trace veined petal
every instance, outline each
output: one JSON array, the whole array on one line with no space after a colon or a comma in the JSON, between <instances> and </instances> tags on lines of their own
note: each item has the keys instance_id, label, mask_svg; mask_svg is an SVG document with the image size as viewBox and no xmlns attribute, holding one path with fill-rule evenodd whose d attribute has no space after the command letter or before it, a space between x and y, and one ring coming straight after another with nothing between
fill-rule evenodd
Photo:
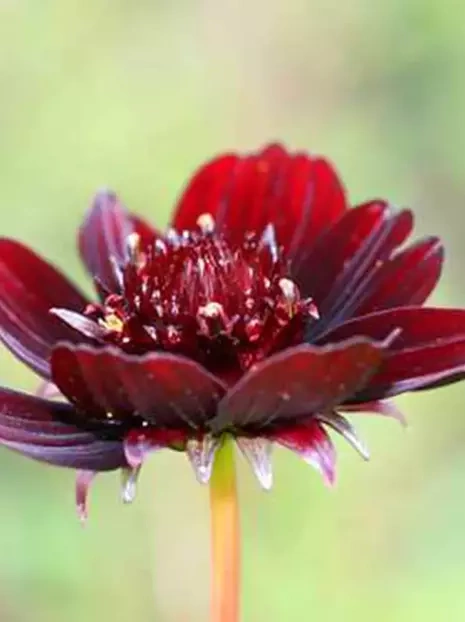
<instances>
[{"instance_id":1,"label":"veined petal","mask_svg":"<svg viewBox=\"0 0 465 622\"><path fill-rule=\"evenodd\" d=\"M305 414L330 410L362 389L379 366L382 359L382 345L368 340L362 337L323 347L304 345L286 350L259 364L231 389L219 405L218 416L212 423L212 427L216 430L232 425L241 428L249 426L265 426L270 423L298 417Z\"/></svg>"},{"instance_id":2,"label":"veined petal","mask_svg":"<svg viewBox=\"0 0 465 622\"><path fill-rule=\"evenodd\" d=\"M374 340L383 340L397 329L398 335L389 345L389 351L403 350L424 345L429 345L451 339L465 337L465 309L416 307L402 307L380 311L352 319L336 327L318 339L318 344L340 342L354 335L364 336Z\"/></svg>"},{"instance_id":3,"label":"veined petal","mask_svg":"<svg viewBox=\"0 0 465 622\"><path fill-rule=\"evenodd\" d=\"M140 419L140 423L146 422L159 427L196 429L207 422L214 415L217 402L224 394L225 388L215 377L196 363L186 358L166 353L151 353L141 357L126 354L114 347L96 348L62 344L54 349L51 360L53 380L63 394L79 409L105 422L111 429L123 423L133 423L135 417Z\"/></svg>"},{"instance_id":4,"label":"veined petal","mask_svg":"<svg viewBox=\"0 0 465 622\"><path fill-rule=\"evenodd\" d=\"M17 357L28 365L41 376L49 378L50 374L49 359L51 348L60 340L76 341L78 334L49 313L50 308L59 306L76 311L82 311L88 303L87 299L56 269L22 244L8 239L0 239L0 339Z\"/></svg>"},{"instance_id":5,"label":"veined petal","mask_svg":"<svg viewBox=\"0 0 465 622\"><path fill-rule=\"evenodd\" d=\"M363 335L372 339L383 339L394 330L398 329L398 335L388 347L383 363L366 388L361 391L354 399L359 402L367 402L386 398L406 391L423 389L456 381L465 371L465 310L454 309L402 307L368 315L348 321L323 336L321 342L331 342L346 339L348 335Z\"/></svg>"},{"instance_id":6,"label":"veined petal","mask_svg":"<svg viewBox=\"0 0 465 622\"><path fill-rule=\"evenodd\" d=\"M314 248L310 250L307 257L298 264L294 261L293 270L296 279L301 285L303 294L311 296L316 302L322 319L312 329L311 338L351 315L354 307L360 303L361 293L374 272L410 234L413 224L413 216L409 210L398 211L383 201L374 201L349 210L326 234L319 239Z\"/></svg>"},{"instance_id":7,"label":"veined petal","mask_svg":"<svg viewBox=\"0 0 465 622\"><path fill-rule=\"evenodd\" d=\"M121 280L118 274L118 267L125 264L128 260L127 247L127 241L130 234L135 233L139 235L143 244L152 243L158 236L157 232L147 223L140 218L131 214L124 208L115 194L110 191L103 191L97 194L87 215L80 229L78 243L81 256L90 274L109 292L119 292L121 288Z\"/></svg>"},{"instance_id":8,"label":"veined petal","mask_svg":"<svg viewBox=\"0 0 465 622\"><path fill-rule=\"evenodd\" d=\"M367 283L363 292L358 292L358 303L353 310L353 314L363 315L391 308L415 305L422 305L433 291L440 277L444 258L444 247L438 238L432 237L420 241L397 254L377 268L372 277Z\"/></svg>"},{"instance_id":9,"label":"veined petal","mask_svg":"<svg viewBox=\"0 0 465 622\"><path fill-rule=\"evenodd\" d=\"M111 470L127 465L121 441L101 440L97 432L86 432L71 424L63 423L65 421L71 421L75 418L74 408L68 404L49 401L6 389L0 389L0 444L31 458L58 466L62 466L89 471L98 471Z\"/></svg>"},{"instance_id":10,"label":"veined petal","mask_svg":"<svg viewBox=\"0 0 465 622\"><path fill-rule=\"evenodd\" d=\"M270 223L274 226L277 241L291 256L296 256L324 230L332 224L346 208L344 190L331 165L322 158L309 156L304 153L289 153L280 145L274 144L266 147L260 152L247 155L225 154L207 163L194 176L180 199L172 224L176 230L194 229L201 214L210 214L219 230L227 235L232 244L240 242L247 231L261 234Z\"/></svg>"}]
</instances>

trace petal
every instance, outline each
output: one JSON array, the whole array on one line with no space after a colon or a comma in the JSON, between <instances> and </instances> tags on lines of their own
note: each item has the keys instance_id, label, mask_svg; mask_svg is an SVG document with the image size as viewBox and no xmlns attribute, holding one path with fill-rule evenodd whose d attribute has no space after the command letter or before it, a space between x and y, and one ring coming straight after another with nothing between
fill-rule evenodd
<instances>
[{"instance_id":1,"label":"petal","mask_svg":"<svg viewBox=\"0 0 465 622\"><path fill-rule=\"evenodd\" d=\"M368 402L357 404L340 405L337 409L344 412L357 413L371 413L395 419L403 426L407 426L407 421L405 416L395 403L393 400L380 400L376 401Z\"/></svg>"},{"instance_id":2,"label":"petal","mask_svg":"<svg viewBox=\"0 0 465 622\"><path fill-rule=\"evenodd\" d=\"M67 309L53 308L49 310L51 314L56 316L67 325L79 333L91 339L98 340L103 340L107 333L101 326L89 318L79 313L74 312Z\"/></svg>"},{"instance_id":3,"label":"petal","mask_svg":"<svg viewBox=\"0 0 465 622\"><path fill-rule=\"evenodd\" d=\"M316 415L318 420L327 425L340 434L360 455L363 459L368 460L369 458L369 453L368 449L358 436L356 431L349 421L337 413L333 412L331 413L320 413Z\"/></svg>"},{"instance_id":4,"label":"petal","mask_svg":"<svg viewBox=\"0 0 465 622\"><path fill-rule=\"evenodd\" d=\"M48 313L52 307L60 306L77 311L84 309L88 302L84 296L58 271L26 247L15 241L7 239L0 239L0 339L16 356L45 378L49 378L50 370L48 360L52 346L59 340L75 341L79 335L56 318Z\"/></svg>"},{"instance_id":5,"label":"petal","mask_svg":"<svg viewBox=\"0 0 465 622\"><path fill-rule=\"evenodd\" d=\"M58 466L62 466L89 471L98 471L111 470L127 465L123 451L122 443L118 441L101 440L96 433L84 431L73 425L63 422L72 420L75 416L73 407L68 404L44 400L39 398L5 389L0 389L0 444L29 457Z\"/></svg>"},{"instance_id":6,"label":"petal","mask_svg":"<svg viewBox=\"0 0 465 622\"><path fill-rule=\"evenodd\" d=\"M97 473L93 471L87 471L83 470L77 472L76 478L75 491L76 508L79 519L83 525L86 523L88 516L88 496L90 487Z\"/></svg>"},{"instance_id":7,"label":"petal","mask_svg":"<svg viewBox=\"0 0 465 622\"><path fill-rule=\"evenodd\" d=\"M322 425L315 421L309 421L307 424L283 429L269 436L269 438L281 445L293 451L306 462L318 470L321 474L326 484L330 485L334 484L336 473L336 453L332 441Z\"/></svg>"},{"instance_id":8,"label":"petal","mask_svg":"<svg viewBox=\"0 0 465 622\"><path fill-rule=\"evenodd\" d=\"M207 484L211 478L212 470L216 452L221 443L221 439L208 434L204 434L199 438L191 438L187 441L186 448L187 455L196 476L197 481L202 484Z\"/></svg>"},{"instance_id":9,"label":"petal","mask_svg":"<svg viewBox=\"0 0 465 622\"><path fill-rule=\"evenodd\" d=\"M134 429L129 431L124 438L124 450L127 462L133 468L137 468L142 465L146 458L149 454L164 448L185 449L186 443L186 434L183 430L153 429L147 429Z\"/></svg>"},{"instance_id":10,"label":"petal","mask_svg":"<svg viewBox=\"0 0 465 622\"><path fill-rule=\"evenodd\" d=\"M132 503L135 499L137 492L137 486L138 480L140 473L140 466L133 468L132 467L126 468L121 469L121 498L123 502L127 504Z\"/></svg>"},{"instance_id":11,"label":"petal","mask_svg":"<svg viewBox=\"0 0 465 622\"><path fill-rule=\"evenodd\" d=\"M313 334L319 333L323 330L349 316L360 301L361 292L377 269L408 236L413 226L413 216L409 210L397 211L383 201L373 201L348 211L317 243L314 248L300 264L294 262L293 271L296 279L301 286L303 295L312 297L317 304L322 320L314 325Z\"/></svg>"},{"instance_id":12,"label":"petal","mask_svg":"<svg viewBox=\"0 0 465 622\"><path fill-rule=\"evenodd\" d=\"M41 382L36 390L35 394L37 397L49 400L60 398L64 398L64 397L56 386L56 385L49 381L45 380Z\"/></svg>"},{"instance_id":13,"label":"petal","mask_svg":"<svg viewBox=\"0 0 465 622\"><path fill-rule=\"evenodd\" d=\"M271 457L272 444L267 438L252 438L240 436L236 438L236 442L241 451L249 463L259 483L264 490L271 490L273 483L273 477Z\"/></svg>"},{"instance_id":14,"label":"petal","mask_svg":"<svg viewBox=\"0 0 465 622\"><path fill-rule=\"evenodd\" d=\"M432 308L404 307L375 313L348 321L325 335L320 341L324 343L332 343L356 335L362 335L374 339L383 339L394 330L398 328L399 333L389 346L382 364L380 368L370 381L369 385L354 398L357 402L368 402L385 398L410 390L417 390L450 383L459 380L465 371L465 310Z\"/></svg>"},{"instance_id":15,"label":"petal","mask_svg":"<svg viewBox=\"0 0 465 622\"><path fill-rule=\"evenodd\" d=\"M145 421L159 427L196 429L204 425L215 412L216 404L225 392L223 385L212 375L195 362L182 357L164 353L151 353L141 357L128 355L113 347L97 349L87 346L82 347L63 344L54 349L51 360L53 380L65 396L81 410L106 421L110 428L122 423L140 422Z\"/></svg>"},{"instance_id":16,"label":"petal","mask_svg":"<svg viewBox=\"0 0 465 622\"><path fill-rule=\"evenodd\" d=\"M377 269L366 286L364 292L358 292L358 303L354 306L352 314L363 315L386 309L403 306L422 305L433 291L440 277L444 258L444 248L438 238L432 237L421 241L399 253Z\"/></svg>"},{"instance_id":17,"label":"petal","mask_svg":"<svg viewBox=\"0 0 465 622\"><path fill-rule=\"evenodd\" d=\"M271 423L297 418L307 414L330 410L339 403L343 402L362 388L380 365L382 358L382 345L360 338L321 348L307 345L291 348L272 357L259 365L245 376L226 396L220 403L218 410L219 414L213 424L214 429L220 429L231 425L246 429L249 425L265 429Z\"/></svg>"},{"instance_id":18,"label":"petal","mask_svg":"<svg viewBox=\"0 0 465 622\"><path fill-rule=\"evenodd\" d=\"M114 193L110 191L102 191L96 195L89 211L80 229L78 241L79 249L82 259L91 275L107 292L119 292L121 288L121 281L118 273L119 267L127 263L127 239L130 234L135 233L139 235L143 244L152 243L158 236L157 232L141 219L128 213Z\"/></svg>"},{"instance_id":19,"label":"petal","mask_svg":"<svg viewBox=\"0 0 465 622\"><path fill-rule=\"evenodd\" d=\"M260 152L247 155L225 154L204 165L194 176L181 197L173 219L173 227L178 230L194 229L201 214L210 214L215 221L217 229L226 234L233 244L240 244L246 231L262 233L270 223L274 226L278 243L293 256L297 255L302 247L312 243L320 233L335 221L346 208L344 191L334 170L324 159L301 153L291 154L279 145L269 145Z\"/></svg>"}]
</instances>

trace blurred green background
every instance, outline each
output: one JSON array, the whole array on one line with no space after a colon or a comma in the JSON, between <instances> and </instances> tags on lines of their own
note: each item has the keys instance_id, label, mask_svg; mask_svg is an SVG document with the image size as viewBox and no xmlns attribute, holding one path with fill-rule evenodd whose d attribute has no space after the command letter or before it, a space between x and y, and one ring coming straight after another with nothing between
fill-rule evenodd
<instances>
[{"instance_id":1,"label":"blurred green background","mask_svg":"<svg viewBox=\"0 0 465 622\"><path fill-rule=\"evenodd\" d=\"M433 232L443 237L449 250L444 279L435 297L436 304L463 305L465 170L465 9L450 0L393 0L389 2L314 0L277 1L189 0L0 0L0 234L20 238L65 268L83 287L89 287L75 250L75 231L95 189L112 186L130 207L164 226L178 193L196 165L217 152L228 148L253 149L272 139L326 154L337 163L354 201L379 196L416 209L419 235ZM357 423L373 454L367 465L340 441L340 473L337 487L329 492L311 469L286 452L276 451L274 492L262 494L241 460L240 479L244 541L244 620L248 622L317 621L436 622L465 619L465 385L398 400L411 421L406 432L393 422L359 416ZM208 492L197 485L184 457L167 452L153 457L142 476L138 498L131 508L120 504L118 474L99 477L92 492L90 523L82 530L74 513L73 473L39 465L0 450L0 621L5 622L115 621L200 622L207 620L209 571ZM1 382L33 391L37 381L4 351L0 353Z\"/></svg>"}]
</instances>

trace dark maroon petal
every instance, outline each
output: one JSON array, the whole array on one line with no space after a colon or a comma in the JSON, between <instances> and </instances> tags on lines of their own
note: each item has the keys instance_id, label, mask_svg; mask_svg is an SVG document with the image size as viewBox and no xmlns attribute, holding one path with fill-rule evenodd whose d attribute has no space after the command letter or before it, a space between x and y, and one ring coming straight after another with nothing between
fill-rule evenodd
<instances>
[{"instance_id":1,"label":"dark maroon petal","mask_svg":"<svg viewBox=\"0 0 465 622\"><path fill-rule=\"evenodd\" d=\"M128 355L113 347L97 349L91 347L63 344L54 349L51 360L53 380L65 396L80 409L98 418L105 418L111 427L123 422L130 423L135 416L160 427L178 427L195 429L210 419L215 411L215 405L225 392L223 385L212 375L196 363L185 358L165 353L151 353L141 357Z\"/></svg>"},{"instance_id":2,"label":"dark maroon petal","mask_svg":"<svg viewBox=\"0 0 465 622\"><path fill-rule=\"evenodd\" d=\"M278 244L283 246L293 256L297 255L303 246L311 244L321 232L333 223L347 207L343 188L331 165L321 158L311 157L304 153L291 154L279 145L268 145L261 152L244 156L226 154L209 162L196 173L181 198L173 219L173 227L179 230L195 228L200 215L208 213L214 218L217 229L225 233L233 244L240 244L246 231L262 233L270 223L274 226Z\"/></svg>"},{"instance_id":3,"label":"dark maroon petal","mask_svg":"<svg viewBox=\"0 0 465 622\"><path fill-rule=\"evenodd\" d=\"M0 338L13 353L40 375L48 378L50 371L48 361L51 349L57 341L64 340L74 341L79 338L78 334L48 312L53 307L63 307L80 312L88 303L85 297L56 269L20 243L7 239L0 239Z\"/></svg>"},{"instance_id":4,"label":"dark maroon petal","mask_svg":"<svg viewBox=\"0 0 465 622\"><path fill-rule=\"evenodd\" d=\"M219 415L213 424L218 429L232 425L239 427L254 426L266 426L270 423L328 410L347 399L361 389L381 363L382 355L382 345L360 338L321 348L308 345L304 345L289 349L275 355L259 365L245 376L226 396L219 405Z\"/></svg>"},{"instance_id":5,"label":"dark maroon petal","mask_svg":"<svg viewBox=\"0 0 465 622\"><path fill-rule=\"evenodd\" d=\"M336 472L336 453L332 442L329 436L322 426L317 421L309 421L306 425L294 426L276 432L269 436L269 438L291 450L308 463L316 468L322 475L325 482L330 485L334 483Z\"/></svg>"},{"instance_id":6,"label":"dark maroon petal","mask_svg":"<svg viewBox=\"0 0 465 622\"><path fill-rule=\"evenodd\" d=\"M404 307L375 313L348 321L325 335L319 342L324 343L332 343L356 335L362 335L376 340L383 339L397 329L398 335L389 346L382 365L367 387L355 397L360 402L370 401L386 398L405 391L422 389L457 381L465 371L465 310L432 308Z\"/></svg>"},{"instance_id":7,"label":"dark maroon petal","mask_svg":"<svg viewBox=\"0 0 465 622\"><path fill-rule=\"evenodd\" d=\"M301 287L303 295L310 295L315 300L322 319L315 327L314 331L320 331L350 315L352 310L359 302L362 291L374 272L408 236L412 229L413 219L411 211L397 211L383 201L374 201L348 211L317 243L301 263L294 262L293 269L294 275Z\"/></svg>"},{"instance_id":8,"label":"dark maroon petal","mask_svg":"<svg viewBox=\"0 0 465 622\"><path fill-rule=\"evenodd\" d=\"M462 339L465 335L465 310L455 309L412 307L401 307L394 309L390 309L349 320L335 328L318 339L318 344L332 343L342 341L355 336L364 336L374 340L383 340L398 329L398 335L389 345L389 351L398 351L442 342L457 338Z\"/></svg>"},{"instance_id":9,"label":"dark maroon petal","mask_svg":"<svg viewBox=\"0 0 465 622\"><path fill-rule=\"evenodd\" d=\"M439 338L429 344L395 352L388 355L379 373L374 376L368 386L358 394L354 399L359 402L390 397L407 391L420 390L446 385L463 379L465 372L465 335L445 339Z\"/></svg>"},{"instance_id":10,"label":"dark maroon petal","mask_svg":"<svg viewBox=\"0 0 465 622\"><path fill-rule=\"evenodd\" d=\"M74 419L74 407L61 402L53 402L5 389L0 389L0 444L31 458L58 466L97 471L110 470L127 465L124 455L122 442L101 440L96 434L81 430L75 426L63 422Z\"/></svg>"},{"instance_id":11,"label":"dark maroon petal","mask_svg":"<svg viewBox=\"0 0 465 622\"><path fill-rule=\"evenodd\" d=\"M91 339L99 341L106 337L107 331L94 321L80 313L74 312L67 309L51 308L50 313L54 315L71 328L85 336Z\"/></svg>"},{"instance_id":12,"label":"dark maroon petal","mask_svg":"<svg viewBox=\"0 0 465 622\"><path fill-rule=\"evenodd\" d=\"M82 259L92 277L108 292L120 292L121 284L118 268L127 262L127 239L130 234L137 233L140 237L143 244L153 243L158 234L144 221L138 217L131 214L124 208L114 193L108 191L104 191L97 194L89 211L80 229L78 243Z\"/></svg>"},{"instance_id":13,"label":"dark maroon petal","mask_svg":"<svg viewBox=\"0 0 465 622\"><path fill-rule=\"evenodd\" d=\"M403 306L420 305L424 303L434 289L441 274L444 257L444 249L439 239L433 237L422 240L393 257L379 268L367 284L364 292L359 292L359 302L353 309L353 314L362 315L385 309Z\"/></svg>"}]
</instances>

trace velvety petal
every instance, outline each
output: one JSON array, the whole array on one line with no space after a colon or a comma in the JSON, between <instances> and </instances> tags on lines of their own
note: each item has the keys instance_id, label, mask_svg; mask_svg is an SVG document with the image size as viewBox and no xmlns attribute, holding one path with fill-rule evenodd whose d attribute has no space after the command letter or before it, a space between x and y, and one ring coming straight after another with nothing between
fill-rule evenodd
<instances>
[{"instance_id":1,"label":"velvety petal","mask_svg":"<svg viewBox=\"0 0 465 622\"><path fill-rule=\"evenodd\" d=\"M106 337L107 331L94 321L82 314L71 311L67 309L51 308L50 313L54 315L71 328L85 336L91 339L99 341Z\"/></svg>"},{"instance_id":2,"label":"velvety petal","mask_svg":"<svg viewBox=\"0 0 465 622\"><path fill-rule=\"evenodd\" d=\"M16 451L28 457L55 465L85 470L98 471L111 470L127 465L121 441L101 440L96 433L84 431L71 424L62 422L74 419L74 408L68 404L49 401L32 396L15 392L7 389L0 389L0 444Z\"/></svg>"},{"instance_id":3,"label":"velvety petal","mask_svg":"<svg viewBox=\"0 0 465 622\"><path fill-rule=\"evenodd\" d=\"M7 239L0 239L0 338L13 353L40 375L48 378L50 373L49 360L51 348L60 340L74 341L80 337L76 332L48 312L53 307L65 307L70 310L81 311L88 303L87 299L58 271L25 246L15 241Z\"/></svg>"},{"instance_id":4,"label":"velvety petal","mask_svg":"<svg viewBox=\"0 0 465 622\"><path fill-rule=\"evenodd\" d=\"M304 345L286 350L259 364L232 388L220 403L218 416L213 424L215 430L232 425L242 428L253 426L266 428L268 424L317 412L329 410L350 397L362 388L380 365L382 357L382 345L360 338L320 348L308 345Z\"/></svg>"},{"instance_id":5,"label":"velvety petal","mask_svg":"<svg viewBox=\"0 0 465 622\"><path fill-rule=\"evenodd\" d=\"M316 421L310 421L304 425L296 426L283 429L270 435L269 438L281 445L291 450L321 473L325 482L330 485L334 484L336 473L336 453L332 442L329 436L322 426Z\"/></svg>"},{"instance_id":6,"label":"velvety petal","mask_svg":"<svg viewBox=\"0 0 465 622\"><path fill-rule=\"evenodd\" d=\"M355 401L366 402L386 398L405 391L422 389L449 383L458 380L465 371L465 310L432 308L404 307L371 314L349 321L324 336L320 343L330 343L346 339L351 335L362 335L374 339L382 339L398 328L398 335L389 346L382 365L367 387L356 396Z\"/></svg>"},{"instance_id":7,"label":"velvety petal","mask_svg":"<svg viewBox=\"0 0 465 622\"><path fill-rule=\"evenodd\" d=\"M411 307L400 307L370 314L352 319L338 326L320 338L318 344L332 343L342 341L355 336L364 336L374 340L384 340L397 329L398 335L389 346L389 350L394 351L409 349L413 347L420 347L434 343L446 342L451 339L465 337L465 310L460 309Z\"/></svg>"},{"instance_id":8,"label":"velvety petal","mask_svg":"<svg viewBox=\"0 0 465 622\"><path fill-rule=\"evenodd\" d=\"M409 391L426 389L446 385L465 378L465 336L442 340L440 337L437 343L394 352L387 356L385 362L379 372L373 378L369 385L354 398L358 402L388 397Z\"/></svg>"},{"instance_id":9,"label":"velvety petal","mask_svg":"<svg viewBox=\"0 0 465 622\"><path fill-rule=\"evenodd\" d=\"M140 218L129 213L123 206L115 194L109 191L103 191L97 194L89 211L80 229L78 241L81 257L92 277L108 292L119 292L121 288L121 280L118 273L119 267L125 264L128 259L127 239L130 234L137 233L144 244L153 242L159 234Z\"/></svg>"},{"instance_id":10,"label":"velvety petal","mask_svg":"<svg viewBox=\"0 0 465 622\"><path fill-rule=\"evenodd\" d=\"M344 191L338 178L331 165L321 158L308 156L304 153L289 153L281 145L269 145L260 152L247 155L226 154L207 163L195 174L181 198L173 219L173 227L179 230L195 228L201 214L210 214L215 221L217 229L225 233L233 243L240 243L246 230L261 234L269 224L273 224L278 244L283 246L292 256L296 256L304 246L311 244L319 234L337 220L346 207Z\"/></svg>"},{"instance_id":11,"label":"velvety petal","mask_svg":"<svg viewBox=\"0 0 465 622\"><path fill-rule=\"evenodd\" d=\"M440 277L444 258L444 248L438 238L432 237L421 241L399 253L383 264L377 269L363 290L356 293L359 301L352 307L352 314L363 315L395 307L415 305L422 305L433 291Z\"/></svg>"},{"instance_id":12,"label":"velvety petal","mask_svg":"<svg viewBox=\"0 0 465 622\"><path fill-rule=\"evenodd\" d=\"M182 427L194 430L211 418L215 411L216 404L226 391L220 381L196 363L185 358L166 353L151 353L141 357L125 354L116 348L108 347L99 349L62 344L53 350L51 365L54 382L68 399L80 409L99 419L105 420L110 427L123 423L130 423L138 418L160 427Z\"/></svg>"},{"instance_id":13,"label":"velvety petal","mask_svg":"<svg viewBox=\"0 0 465 622\"><path fill-rule=\"evenodd\" d=\"M315 324L312 335L318 333L351 314L352 309L360 299L360 292L375 271L410 234L413 224L412 212L406 210L397 211L383 201L373 201L348 211L316 244L303 261L293 263L293 273L305 296L309 295L315 300L322 320Z\"/></svg>"}]
</instances>

